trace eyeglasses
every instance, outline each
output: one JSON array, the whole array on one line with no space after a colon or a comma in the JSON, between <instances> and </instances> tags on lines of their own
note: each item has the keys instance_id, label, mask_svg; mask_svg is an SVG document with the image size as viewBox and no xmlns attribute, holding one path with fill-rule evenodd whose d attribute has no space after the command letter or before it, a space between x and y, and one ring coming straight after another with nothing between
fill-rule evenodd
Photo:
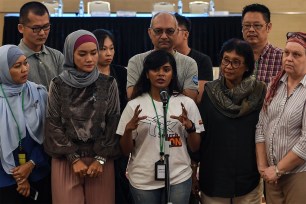
<instances>
[{"instance_id":1,"label":"eyeglasses","mask_svg":"<svg viewBox=\"0 0 306 204\"><path fill-rule=\"evenodd\" d=\"M240 67L241 63L241 61L236 59L232 60L232 61L226 58L222 58L222 62L221 60L222 65L227 66L230 64L231 64L232 68L236 69Z\"/></svg>"},{"instance_id":2,"label":"eyeglasses","mask_svg":"<svg viewBox=\"0 0 306 204\"><path fill-rule=\"evenodd\" d=\"M49 31L51 26L51 24L47 24L43 26L36 26L32 27L24 25L26 27L32 29L33 33L40 33L42 29L44 31Z\"/></svg>"},{"instance_id":3,"label":"eyeglasses","mask_svg":"<svg viewBox=\"0 0 306 204\"><path fill-rule=\"evenodd\" d=\"M189 31L186 29L178 29L178 31Z\"/></svg>"},{"instance_id":4,"label":"eyeglasses","mask_svg":"<svg viewBox=\"0 0 306 204\"><path fill-rule=\"evenodd\" d=\"M288 41L289 38L298 38L304 40L306 43L306 36L301 34L298 32L288 32L286 36Z\"/></svg>"},{"instance_id":5,"label":"eyeglasses","mask_svg":"<svg viewBox=\"0 0 306 204\"><path fill-rule=\"evenodd\" d=\"M242 29L245 30L250 30L252 26L253 27L255 31L256 29L258 31L262 29L263 27L264 26L268 24L269 23L264 23L266 24L242 24Z\"/></svg>"},{"instance_id":6,"label":"eyeglasses","mask_svg":"<svg viewBox=\"0 0 306 204\"><path fill-rule=\"evenodd\" d=\"M156 28L151 28L156 36L161 36L164 32L167 36L171 36L174 35L174 34L176 30L177 29L171 28L164 29Z\"/></svg>"}]
</instances>

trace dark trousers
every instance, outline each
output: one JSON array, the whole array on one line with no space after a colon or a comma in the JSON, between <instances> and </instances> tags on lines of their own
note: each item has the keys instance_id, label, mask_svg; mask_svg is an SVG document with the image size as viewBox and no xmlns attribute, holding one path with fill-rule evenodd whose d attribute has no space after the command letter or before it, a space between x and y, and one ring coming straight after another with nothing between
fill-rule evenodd
<instances>
[{"instance_id":1,"label":"dark trousers","mask_svg":"<svg viewBox=\"0 0 306 204\"><path fill-rule=\"evenodd\" d=\"M10 186L0 188L0 204L51 204L52 202L51 195L51 191L50 180L51 176L49 174L48 176L39 181L35 182L30 182L31 187L36 189L39 193L38 192L38 197L36 201L32 199L29 197L25 197L18 193L16 189L17 189L17 184Z\"/></svg>"},{"instance_id":2,"label":"dark trousers","mask_svg":"<svg viewBox=\"0 0 306 204\"><path fill-rule=\"evenodd\" d=\"M133 200L129 187L129 182L126 176L126 170L128 161L128 157L122 156L118 159L114 160L115 174L115 200L116 204L132 204L134 203Z\"/></svg>"}]
</instances>

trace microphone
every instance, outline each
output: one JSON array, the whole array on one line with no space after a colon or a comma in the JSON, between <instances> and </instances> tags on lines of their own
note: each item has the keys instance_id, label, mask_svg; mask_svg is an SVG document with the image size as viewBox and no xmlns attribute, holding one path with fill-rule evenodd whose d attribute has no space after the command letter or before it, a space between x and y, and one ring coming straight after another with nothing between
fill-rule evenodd
<instances>
[{"instance_id":1,"label":"microphone","mask_svg":"<svg viewBox=\"0 0 306 204\"><path fill-rule=\"evenodd\" d=\"M169 98L167 89L162 89L160 92L160 97L162 102L165 104L168 102L168 96Z\"/></svg>"}]
</instances>

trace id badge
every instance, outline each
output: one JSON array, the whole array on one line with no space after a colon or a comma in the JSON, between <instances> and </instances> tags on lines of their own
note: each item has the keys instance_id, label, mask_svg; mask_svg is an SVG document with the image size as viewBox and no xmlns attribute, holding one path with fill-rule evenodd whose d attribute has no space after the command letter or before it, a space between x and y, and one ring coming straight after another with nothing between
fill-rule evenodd
<instances>
[{"instance_id":1,"label":"id badge","mask_svg":"<svg viewBox=\"0 0 306 204\"><path fill-rule=\"evenodd\" d=\"M21 165L26 163L26 153L22 150L20 150L18 154L18 157L19 165Z\"/></svg>"},{"instance_id":2,"label":"id badge","mask_svg":"<svg viewBox=\"0 0 306 204\"><path fill-rule=\"evenodd\" d=\"M165 164L163 160L160 160L156 162L155 165L155 180L161 181L165 180Z\"/></svg>"}]
</instances>

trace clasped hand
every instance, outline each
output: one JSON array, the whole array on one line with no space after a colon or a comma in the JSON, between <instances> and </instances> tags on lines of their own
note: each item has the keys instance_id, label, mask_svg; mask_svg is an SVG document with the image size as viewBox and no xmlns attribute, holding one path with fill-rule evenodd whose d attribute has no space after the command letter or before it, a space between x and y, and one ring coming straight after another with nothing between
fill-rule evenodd
<instances>
[{"instance_id":1,"label":"clasped hand","mask_svg":"<svg viewBox=\"0 0 306 204\"><path fill-rule=\"evenodd\" d=\"M260 171L261 176L264 180L265 181L270 184L277 184L277 180L280 178L276 175L275 166L270 166L261 170Z\"/></svg>"},{"instance_id":2,"label":"clasped hand","mask_svg":"<svg viewBox=\"0 0 306 204\"><path fill-rule=\"evenodd\" d=\"M17 192L26 197L28 197L30 193L30 185L28 181L28 178L34 167L34 166L31 162L27 162L23 164L14 168L11 170L12 174L12 175L16 181L17 185Z\"/></svg>"},{"instance_id":3,"label":"clasped hand","mask_svg":"<svg viewBox=\"0 0 306 204\"><path fill-rule=\"evenodd\" d=\"M97 177L101 174L103 173L103 165L101 165L98 161L94 160L89 166L89 167L81 160L79 160L73 164L72 167L74 172L82 178L86 176L93 177Z\"/></svg>"},{"instance_id":4,"label":"clasped hand","mask_svg":"<svg viewBox=\"0 0 306 204\"><path fill-rule=\"evenodd\" d=\"M27 162L23 164L12 169L11 168L12 175L16 181L18 185L19 184L25 182L32 171L34 167L34 166L31 162Z\"/></svg>"}]
</instances>

